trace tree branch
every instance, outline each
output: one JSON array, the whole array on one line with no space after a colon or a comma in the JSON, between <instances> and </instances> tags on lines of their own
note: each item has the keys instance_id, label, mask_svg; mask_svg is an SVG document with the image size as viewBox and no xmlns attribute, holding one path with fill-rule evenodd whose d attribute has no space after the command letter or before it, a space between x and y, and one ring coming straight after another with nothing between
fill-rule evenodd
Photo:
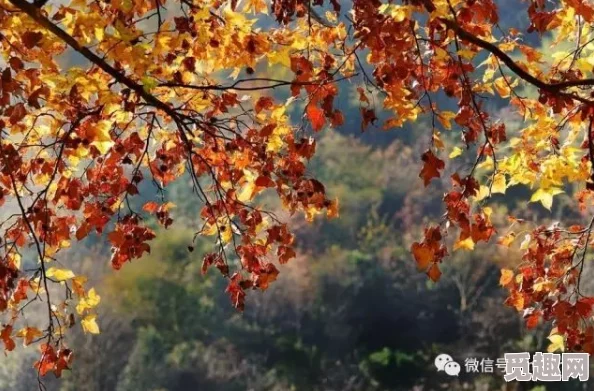
<instances>
[{"instance_id":1,"label":"tree branch","mask_svg":"<svg viewBox=\"0 0 594 391\"><path fill-rule=\"evenodd\" d=\"M73 37L56 25L45 16L41 12L34 4L29 3L25 0L9 0L12 4L25 13L43 27L52 33L76 51L115 79L120 83L131 89L140 96L148 103L156 108L161 110L173 118L177 118L177 114L174 109L151 94L146 91L142 86L114 68L104 60L87 48L79 44Z\"/></svg>"},{"instance_id":2,"label":"tree branch","mask_svg":"<svg viewBox=\"0 0 594 391\"><path fill-rule=\"evenodd\" d=\"M512 59L509 56L496 46L472 34L461 27L454 21L446 19L440 19L446 26L455 32L458 37L484 49L491 53L501 60L508 68L518 76L529 83L545 91L553 93L558 93L567 88L581 86L594 86L594 79L588 79L574 80L556 83L547 83L535 77L523 69ZM571 95L571 97L584 103L592 103L589 101L576 95Z\"/></svg>"},{"instance_id":3,"label":"tree branch","mask_svg":"<svg viewBox=\"0 0 594 391\"><path fill-rule=\"evenodd\" d=\"M256 91L260 90L273 89L278 87L295 85L296 86L316 86L336 83L359 75L355 72L354 74L336 79L318 80L313 80L305 82L284 80L267 78L262 78L240 79L229 85L198 85L170 82L161 83L157 86L162 87L169 87L190 89L199 90L203 90L224 91L228 90L247 91ZM264 82L273 83L266 85L241 87L240 84L249 83L253 83L255 82Z\"/></svg>"}]
</instances>

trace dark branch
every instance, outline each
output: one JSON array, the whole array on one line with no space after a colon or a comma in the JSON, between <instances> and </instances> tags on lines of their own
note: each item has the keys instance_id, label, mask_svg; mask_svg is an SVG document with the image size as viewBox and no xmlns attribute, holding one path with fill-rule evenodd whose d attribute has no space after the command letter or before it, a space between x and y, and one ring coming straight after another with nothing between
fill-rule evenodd
<instances>
[{"instance_id":1,"label":"dark branch","mask_svg":"<svg viewBox=\"0 0 594 391\"><path fill-rule=\"evenodd\" d=\"M440 19L446 26L455 32L458 37L484 49L496 56L500 60L513 72L519 77L544 91L552 93L557 93L563 90L571 87L586 86L594 86L594 79L585 79L568 81L556 83L547 83L532 75L523 69L512 59L498 47L466 31L455 22L447 19ZM592 103L589 101L579 96L573 94L569 96L584 103Z\"/></svg>"}]
</instances>

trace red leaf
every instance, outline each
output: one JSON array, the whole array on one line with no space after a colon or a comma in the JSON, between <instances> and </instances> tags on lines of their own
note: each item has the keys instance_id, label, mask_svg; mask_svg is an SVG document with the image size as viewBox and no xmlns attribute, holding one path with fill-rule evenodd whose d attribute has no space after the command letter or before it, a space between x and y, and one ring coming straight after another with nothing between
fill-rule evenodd
<instances>
[{"instance_id":1,"label":"red leaf","mask_svg":"<svg viewBox=\"0 0 594 391\"><path fill-rule=\"evenodd\" d=\"M592 312L593 300L592 298L583 298L579 300L578 300L575 305L577 311L581 316L585 318L589 317Z\"/></svg>"},{"instance_id":2,"label":"red leaf","mask_svg":"<svg viewBox=\"0 0 594 391\"><path fill-rule=\"evenodd\" d=\"M333 127L337 127L343 125L345 120L344 117L344 116L341 111L337 110L335 110L332 115L331 120L332 125Z\"/></svg>"},{"instance_id":3,"label":"red leaf","mask_svg":"<svg viewBox=\"0 0 594 391\"><path fill-rule=\"evenodd\" d=\"M308 118L312 125L313 129L317 132L321 130L324 126L326 122L323 110L312 104L307 105L306 113Z\"/></svg>"},{"instance_id":4,"label":"red leaf","mask_svg":"<svg viewBox=\"0 0 594 391\"><path fill-rule=\"evenodd\" d=\"M26 116L27 112L25 107L23 103L19 103L17 104L11 108L10 115L10 123L14 125L15 124L17 123Z\"/></svg>"},{"instance_id":5,"label":"red leaf","mask_svg":"<svg viewBox=\"0 0 594 391\"><path fill-rule=\"evenodd\" d=\"M13 328L11 325L6 325L0 332L0 338L3 342L5 347L5 350L10 351L12 351L15 347L15 343L11 336Z\"/></svg>"},{"instance_id":6,"label":"red leaf","mask_svg":"<svg viewBox=\"0 0 594 391\"><path fill-rule=\"evenodd\" d=\"M433 282L437 282L439 280L442 273L441 272L438 265L435 262L430 268L427 273L427 274L429 277Z\"/></svg>"},{"instance_id":7,"label":"red leaf","mask_svg":"<svg viewBox=\"0 0 594 391\"><path fill-rule=\"evenodd\" d=\"M256 103L255 108L256 115L257 114L258 114L263 110L267 109L265 110L271 109L274 105L273 99L271 97L263 96L265 97L260 97Z\"/></svg>"},{"instance_id":8,"label":"red leaf","mask_svg":"<svg viewBox=\"0 0 594 391\"><path fill-rule=\"evenodd\" d=\"M444 162L435 156L431 150L427 150L422 156L422 158L424 165L419 175L424 181L424 185L428 186L432 178L440 178L440 170L443 170L445 166Z\"/></svg>"},{"instance_id":9,"label":"red leaf","mask_svg":"<svg viewBox=\"0 0 594 391\"><path fill-rule=\"evenodd\" d=\"M91 230L92 228L90 224L88 224L85 220L77 230L76 232L76 236L77 240L81 240L87 236Z\"/></svg>"},{"instance_id":10,"label":"red leaf","mask_svg":"<svg viewBox=\"0 0 594 391\"><path fill-rule=\"evenodd\" d=\"M40 42L44 35L40 32L36 32L28 31L22 35L22 40L24 45L29 49L30 49L36 46Z\"/></svg>"},{"instance_id":11,"label":"red leaf","mask_svg":"<svg viewBox=\"0 0 594 391\"><path fill-rule=\"evenodd\" d=\"M361 128L363 132L366 129L369 124L375 124L378 118L377 117L374 110L366 108L361 108L361 113L363 118Z\"/></svg>"},{"instance_id":12,"label":"red leaf","mask_svg":"<svg viewBox=\"0 0 594 391\"><path fill-rule=\"evenodd\" d=\"M148 201L150 202L145 203L143 207L143 210L149 213L155 213L159 207L159 205L158 203L153 201Z\"/></svg>"},{"instance_id":13,"label":"red leaf","mask_svg":"<svg viewBox=\"0 0 594 391\"><path fill-rule=\"evenodd\" d=\"M434 250L428 246L414 242L411 249L417 263L418 270L426 270L430 264L433 262L435 257Z\"/></svg>"},{"instance_id":14,"label":"red leaf","mask_svg":"<svg viewBox=\"0 0 594 391\"><path fill-rule=\"evenodd\" d=\"M22 60L17 57L11 57L9 61L11 68L18 72L24 68L24 64Z\"/></svg>"},{"instance_id":15,"label":"red leaf","mask_svg":"<svg viewBox=\"0 0 594 391\"><path fill-rule=\"evenodd\" d=\"M290 259L295 258L296 254L293 248L288 246L279 246L278 251L277 249L277 254L279 258L279 263L283 264L287 263Z\"/></svg>"},{"instance_id":16,"label":"red leaf","mask_svg":"<svg viewBox=\"0 0 594 391\"><path fill-rule=\"evenodd\" d=\"M529 329L534 329L538 324L540 319L541 313L540 311L536 311L526 317L526 327Z\"/></svg>"},{"instance_id":17,"label":"red leaf","mask_svg":"<svg viewBox=\"0 0 594 391\"><path fill-rule=\"evenodd\" d=\"M265 265L267 266L262 267L255 279L254 284L256 287L262 290L266 290L272 282L276 280L279 273L278 269L271 262Z\"/></svg>"},{"instance_id":18,"label":"red leaf","mask_svg":"<svg viewBox=\"0 0 594 391\"><path fill-rule=\"evenodd\" d=\"M270 178L265 176L260 176L256 179L255 184L258 187L263 187L267 188L269 187L273 187L277 184Z\"/></svg>"}]
</instances>

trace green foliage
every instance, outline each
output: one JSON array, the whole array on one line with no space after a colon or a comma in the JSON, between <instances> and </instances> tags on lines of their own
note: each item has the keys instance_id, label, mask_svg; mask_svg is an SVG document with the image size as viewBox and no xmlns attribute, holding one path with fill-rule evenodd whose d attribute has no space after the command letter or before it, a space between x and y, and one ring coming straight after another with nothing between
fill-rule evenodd
<instances>
[{"instance_id":1,"label":"green foliage","mask_svg":"<svg viewBox=\"0 0 594 391\"><path fill-rule=\"evenodd\" d=\"M157 391L161 391L166 389L165 372L166 367L163 358L166 355L167 351L164 339L154 327L139 329L136 345L129 358L128 362L121 375L121 379L118 384L117 391L134 391L138 390Z\"/></svg>"},{"instance_id":2,"label":"green foliage","mask_svg":"<svg viewBox=\"0 0 594 391\"><path fill-rule=\"evenodd\" d=\"M465 316L458 285L446 281L427 290L425 276L417 274L407 249L401 226L411 219L405 200L415 182L410 173L400 167L386 164L385 155L399 153L391 162L408 165L408 149L400 143L375 151L348 137L333 133L320 141L320 161L313 166L329 185L330 191L341 198L344 219L316 223L300 234L298 240L306 257L296 259L283 267L279 282L263 295L249 297L248 310L241 316L230 307L224 294L224 280L215 272L203 276L200 271L200 256L209 249L203 242L195 242L193 252L187 251L193 237L184 229L163 231L153 243L151 254L129 265L106 281L103 290L117 313L130 318L137 335L130 357L123 360L117 390L147 389L188 390L334 390L399 390L422 384L431 388L435 377L431 356L445 347L454 355L460 338L476 343L481 335L471 329L476 323ZM479 267L481 259L458 257L460 262L451 262L448 273L478 292L478 308L485 309L480 291L496 298L499 292L487 283L486 274L491 269ZM176 212L180 215L191 213L180 203Z\"/></svg>"},{"instance_id":3,"label":"green foliage","mask_svg":"<svg viewBox=\"0 0 594 391\"><path fill-rule=\"evenodd\" d=\"M201 257L213 243L193 242L193 251L187 250L194 236L186 227L164 230L151 243L151 254L128 264L116 274L110 274L97 289L110 304L110 313L100 317L118 319L112 324L101 322L102 334L97 338L76 340L75 345L84 347L77 357L77 364L61 385L60 391L73 391L85 379L90 379L88 391L174 390L229 391L257 390L352 391L408 390L415 386L438 390L445 378L436 376L432 361L437 353L446 351L457 358L467 356L470 349L498 358L504 349L512 351L521 345L502 345L509 341L521 343L519 324L500 304L502 299L494 278L490 278L497 256L480 251L471 255L456 253L445 270L447 276L438 285L427 287L425 276L417 272L407 248L410 240L407 234L423 227L418 197L432 198L436 195L420 192L413 171L404 169L409 165L410 149L398 141L383 149L372 149L349 137L334 133L323 138L319 145L319 160L311 165L329 186L328 191L341 199L341 219L329 221L318 220L298 235L301 256L282 266L279 281L263 294L249 295L246 312L241 315L231 307L224 291L225 281L215 269L202 276L200 269ZM178 194L176 216L191 216L197 205L186 203L187 195ZM101 383L97 378L97 366L108 367L114 378ZM496 387L502 379L475 379ZM491 329L495 323L502 331L496 334Z\"/></svg>"}]
</instances>

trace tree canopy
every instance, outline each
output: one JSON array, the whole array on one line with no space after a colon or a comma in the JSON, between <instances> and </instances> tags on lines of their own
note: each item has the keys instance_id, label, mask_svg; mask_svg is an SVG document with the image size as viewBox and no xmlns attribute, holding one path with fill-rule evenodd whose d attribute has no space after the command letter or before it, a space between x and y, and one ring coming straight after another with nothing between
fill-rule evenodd
<instances>
[{"instance_id":1,"label":"tree canopy","mask_svg":"<svg viewBox=\"0 0 594 391\"><path fill-rule=\"evenodd\" d=\"M427 0L393 1L253 0L102 0L55 3L51 1L0 0L1 93L0 98L0 191L2 239L0 243L0 310L5 316L0 334L6 350L12 350L18 337L26 344L39 343L41 353L35 366L41 376L51 372L58 376L71 365L72 355L64 336L77 323L88 333L100 333L96 310L101 295L59 258L73 243L100 235L112 246L111 264L115 270L148 253L156 232L145 222L152 217L166 228L174 224L166 189L179 178L188 178L200 208L194 234L213 237L213 249L203 257L202 272L216 267L227 281L227 292L234 307L243 309L247 291L267 289L278 277L279 267L297 256L289 217L299 213L311 222L319 214L338 217L338 201L307 171L307 162L315 155L317 131L344 125L346 115L334 101L341 90L355 86L363 131L373 126L389 130L427 119L427 148L419 158L419 176L427 187L437 178L447 178L448 187L443 198L445 212L410 249L419 269L437 282L449 251L473 250L480 241L518 247L521 254L516 270L502 269L500 283L510 291L506 303L524 313L529 328L542 321L553 321L552 347L594 353L593 298L583 294L579 285L594 225L591 205L594 188L594 103L592 96L594 56L594 7L581 0L565 0L553 5L538 0L525 6L530 26L500 26L498 5L491 0ZM529 189L528 200L551 210L555 196L567 192L581 217L548 226L509 215L506 231L497 235L490 200L516 185ZM38 304L47 314L44 324L28 324L24 315ZM279 215L263 204L264 194L273 194L286 213ZM496 105L506 103L517 120L503 121ZM536 43L549 38L555 52L542 51ZM450 148L443 140L455 133L457 144ZM391 114L380 119L379 109Z\"/></svg>"}]
</instances>

